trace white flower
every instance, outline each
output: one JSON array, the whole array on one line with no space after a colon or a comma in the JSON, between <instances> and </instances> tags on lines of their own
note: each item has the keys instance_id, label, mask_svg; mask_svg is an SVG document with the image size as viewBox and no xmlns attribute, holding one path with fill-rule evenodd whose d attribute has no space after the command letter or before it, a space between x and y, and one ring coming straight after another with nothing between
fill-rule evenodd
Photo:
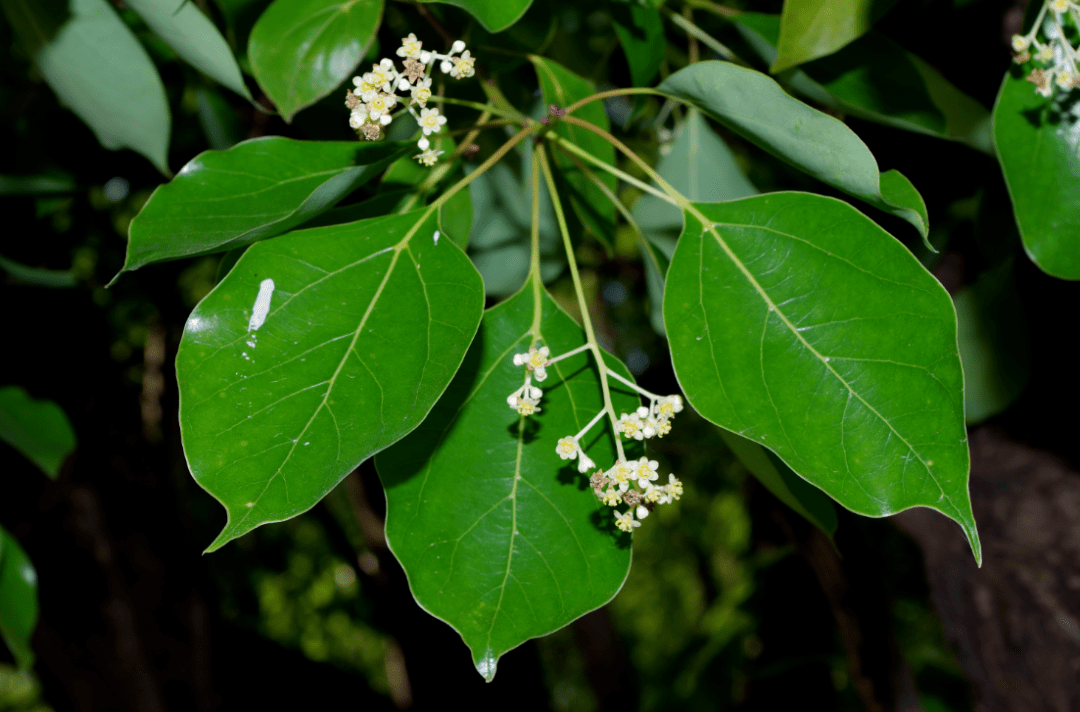
<instances>
[{"instance_id":1,"label":"white flower","mask_svg":"<svg viewBox=\"0 0 1080 712\"><path fill-rule=\"evenodd\" d=\"M1011 39L1011 43L1014 51L1021 52L1028 48L1029 43L1029 39L1018 34L1014 34Z\"/></svg>"},{"instance_id":2,"label":"white flower","mask_svg":"<svg viewBox=\"0 0 1080 712\"><path fill-rule=\"evenodd\" d=\"M582 449L578 459L579 460L577 468L580 473L584 474L596 467L595 462L588 457Z\"/></svg>"},{"instance_id":3,"label":"white flower","mask_svg":"<svg viewBox=\"0 0 1080 712\"><path fill-rule=\"evenodd\" d=\"M438 157L444 153L444 151L427 150L418 155L414 156L422 165L430 167L436 164L438 160Z\"/></svg>"},{"instance_id":4,"label":"white flower","mask_svg":"<svg viewBox=\"0 0 1080 712\"><path fill-rule=\"evenodd\" d=\"M372 121L379 121L385 125L390 123L389 114L396 104L397 98L392 94L377 93L371 100L366 103L364 107Z\"/></svg>"},{"instance_id":5,"label":"white flower","mask_svg":"<svg viewBox=\"0 0 1080 712\"><path fill-rule=\"evenodd\" d=\"M638 463L635 461L627 462L620 460L609 470L605 474L613 483L613 485L618 487L620 491L624 492L628 490L632 482L637 479L636 467Z\"/></svg>"},{"instance_id":6,"label":"white flower","mask_svg":"<svg viewBox=\"0 0 1080 712\"><path fill-rule=\"evenodd\" d=\"M649 509L642 505L638 505L635 511L636 516L639 521L647 517L650 513Z\"/></svg>"},{"instance_id":7,"label":"white flower","mask_svg":"<svg viewBox=\"0 0 1080 712\"><path fill-rule=\"evenodd\" d=\"M646 457L642 457L637 461L636 468L636 474L638 485L644 487L650 482L657 480L659 476L657 470L659 462L655 460L650 460Z\"/></svg>"},{"instance_id":8,"label":"white flower","mask_svg":"<svg viewBox=\"0 0 1080 712\"><path fill-rule=\"evenodd\" d=\"M609 487L604 493L598 495L601 500L605 505L613 507L616 506L622 502L621 494L618 490Z\"/></svg>"},{"instance_id":9,"label":"white flower","mask_svg":"<svg viewBox=\"0 0 1080 712\"><path fill-rule=\"evenodd\" d=\"M417 121L425 136L434 133L438 133L443 125L447 122L447 119L439 113L438 109L426 108L421 110L421 114ZM537 380L544 380L539 378Z\"/></svg>"},{"instance_id":10,"label":"white flower","mask_svg":"<svg viewBox=\"0 0 1080 712\"><path fill-rule=\"evenodd\" d=\"M383 58L378 65L373 65L372 71L364 75L364 80L368 83L380 89L384 92L388 94L393 91L393 85L397 83L398 72L392 60L387 58Z\"/></svg>"},{"instance_id":11,"label":"white flower","mask_svg":"<svg viewBox=\"0 0 1080 712\"><path fill-rule=\"evenodd\" d=\"M642 523L634 520L632 511L628 511L624 513L616 513L616 526L621 530L625 532L632 532L634 528L640 527Z\"/></svg>"},{"instance_id":12,"label":"white flower","mask_svg":"<svg viewBox=\"0 0 1080 712\"><path fill-rule=\"evenodd\" d=\"M570 436L559 439L556 450L562 460L575 459L580 451L580 447L575 437Z\"/></svg>"},{"instance_id":13,"label":"white flower","mask_svg":"<svg viewBox=\"0 0 1080 712\"><path fill-rule=\"evenodd\" d=\"M675 414L681 412L684 408L682 398L678 395L671 395L658 399L656 407L656 412L660 417L669 419L673 418Z\"/></svg>"},{"instance_id":14,"label":"white flower","mask_svg":"<svg viewBox=\"0 0 1080 712\"><path fill-rule=\"evenodd\" d=\"M377 95L379 90L379 86L373 82L374 78L371 73L367 73L360 77L354 77L352 80L356 88L355 94L361 97L363 101L367 102Z\"/></svg>"},{"instance_id":15,"label":"white flower","mask_svg":"<svg viewBox=\"0 0 1080 712\"><path fill-rule=\"evenodd\" d=\"M550 350L546 345L538 349L532 345L527 353L523 353L515 354L513 358L514 365L518 366L525 365L528 371L533 373L537 381L542 381L546 379L546 367L549 362Z\"/></svg>"},{"instance_id":16,"label":"white flower","mask_svg":"<svg viewBox=\"0 0 1080 712\"><path fill-rule=\"evenodd\" d=\"M431 77L426 77L411 88L411 96L413 103L421 107L425 107L427 102L431 99L432 95L431 86Z\"/></svg>"},{"instance_id":17,"label":"white flower","mask_svg":"<svg viewBox=\"0 0 1080 712\"><path fill-rule=\"evenodd\" d=\"M626 438L632 438L638 440L644 440L644 425L639 414L635 412L629 415L625 413L621 414L619 421L616 426L617 434Z\"/></svg>"},{"instance_id":18,"label":"white flower","mask_svg":"<svg viewBox=\"0 0 1080 712\"><path fill-rule=\"evenodd\" d=\"M518 413L525 416L540 412L542 410L539 406L537 400L530 398L515 398L516 403L512 404L512 407L515 407Z\"/></svg>"},{"instance_id":19,"label":"white flower","mask_svg":"<svg viewBox=\"0 0 1080 712\"><path fill-rule=\"evenodd\" d=\"M465 42L461 40L456 40L452 45L450 52L450 56L458 53L465 49Z\"/></svg>"},{"instance_id":20,"label":"white flower","mask_svg":"<svg viewBox=\"0 0 1080 712\"><path fill-rule=\"evenodd\" d=\"M660 498L660 502L666 504L672 501L680 499L683 494L683 483L675 477L674 474L669 474L668 483L661 488L664 492L664 496Z\"/></svg>"},{"instance_id":21,"label":"white flower","mask_svg":"<svg viewBox=\"0 0 1080 712\"><path fill-rule=\"evenodd\" d=\"M367 112L362 108L356 108L351 113L349 122L351 127L354 129L359 129L363 124L367 123Z\"/></svg>"},{"instance_id":22,"label":"white flower","mask_svg":"<svg viewBox=\"0 0 1080 712\"><path fill-rule=\"evenodd\" d=\"M471 57L470 53L467 49L461 56L455 57L451 60L452 66L448 73L454 78L459 79L466 78L474 76L475 72L474 66L475 62L475 58Z\"/></svg>"},{"instance_id":23,"label":"white flower","mask_svg":"<svg viewBox=\"0 0 1080 712\"><path fill-rule=\"evenodd\" d=\"M643 500L647 502L654 503L660 502L664 495L663 489L655 486L650 482L646 482L644 491L642 495Z\"/></svg>"},{"instance_id":24,"label":"white flower","mask_svg":"<svg viewBox=\"0 0 1080 712\"><path fill-rule=\"evenodd\" d=\"M649 416L645 421L644 430L647 438L652 436L647 434L650 432L661 438L670 432L671 428L670 420L666 418Z\"/></svg>"},{"instance_id":25,"label":"white flower","mask_svg":"<svg viewBox=\"0 0 1080 712\"><path fill-rule=\"evenodd\" d=\"M417 39L414 33L410 33L407 37L402 39L402 46L397 49L396 53L398 57L407 58L420 59L422 49L422 42Z\"/></svg>"}]
</instances>

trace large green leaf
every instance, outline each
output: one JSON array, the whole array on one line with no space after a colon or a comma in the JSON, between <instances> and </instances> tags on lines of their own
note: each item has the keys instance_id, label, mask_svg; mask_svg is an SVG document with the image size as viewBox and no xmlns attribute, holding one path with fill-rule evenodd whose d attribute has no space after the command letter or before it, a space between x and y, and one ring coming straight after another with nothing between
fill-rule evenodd
<instances>
[{"instance_id":1,"label":"large green leaf","mask_svg":"<svg viewBox=\"0 0 1080 712\"><path fill-rule=\"evenodd\" d=\"M481 278L452 240L435 240L436 214L430 209L301 231L251 246L227 275L194 310L187 323L177 357L182 440L192 474L228 511L228 524L210 547L210 551L266 522L285 520L310 508L363 460L401 438L421 422L453 377L479 324L483 305Z\"/></svg>"},{"instance_id":2,"label":"large green leaf","mask_svg":"<svg viewBox=\"0 0 1080 712\"><path fill-rule=\"evenodd\" d=\"M615 209L602 191L577 168L571 160L557 150L554 154L555 163L570 190L570 202L579 218L595 233L613 242ZM590 83L554 61L531 54L530 59L535 67L545 105L555 104L562 108L597 92ZM553 132L571 141L595 157L613 166L615 158L614 148L600 136L579 127L560 122L554 127ZM609 123L602 102L592 102L578 109L574 115L608 131ZM598 177L614 192L616 187L614 176L602 171Z\"/></svg>"},{"instance_id":3,"label":"large green leaf","mask_svg":"<svg viewBox=\"0 0 1080 712\"><path fill-rule=\"evenodd\" d=\"M21 668L29 668L33 665L34 657L31 647L31 638L38 618L37 583L36 571L25 552L10 534L0 527L0 636Z\"/></svg>"},{"instance_id":4,"label":"large green leaf","mask_svg":"<svg viewBox=\"0 0 1080 712\"><path fill-rule=\"evenodd\" d=\"M909 222L917 228L925 241L928 233L928 220L924 203L916 190L904 176L895 170L882 173L868 147L842 122L803 103L787 94L775 81L759 72L723 62L709 61L691 65L670 76L659 86L659 90L698 107L721 124L784 161L836 188Z\"/></svg>"},{"instance_id":5,"label":"large green leaf","mask_svg":"<svg viewBox=\"0 0 1080 712\"><path fill-rule=\"evenodd\" d=\"M775 451L793 470L851 510L869 516L882 516L923 505L946 514L962 526L979 561L981 552L967 489L969 460L964 419L963 378L957 346L956 316L947 293L905 247L845 202L810 194L777 193L724 203L688 205L685 229L671 262L665 295L664 313L676 375L689 401L706 419Z\"/></svg>"},{"instance_id":6,"label":"large green leaf","mask_svg":"<svg viewBox=\"0 0 1080 712\"><path fill-rule=\"evenodd\" d=\"M0 4L18 39L33 59L36 66L62 103L76 113L93 131L100 143L108 149L130 148L142 154L163 171L167 171L167 154L171 119L163 85L153 64L142 46L105 0L0 0Z\"/></svg>"},{"instance_id":7,"label":"large green leaf","mask_svg":"<svg viewBox=\"0 0 1080 712\"><path fill-rule=\"evenodd\" d=\"M532 4L532 0L420 0L424 2L438 2L455 6L467 11L472 16L489 32L496 33L508 28L518 20Z\"/></svg>"},{"instance_id":8,"label":"large green leaf","mask_svg":"<svg viewBox=\"0 0 1080 712\"><path fill-rule=\"evenodd\" d=\"M275 0L254 25L249 41L248 52L253 72L261 87L273 101L287 123L300 110L330 93L352 74L372 43L381 21L384 0Z\"/></svg>"},{"instance_id":9,"label":"large green leaf","mask_svg":"<svg viewBox=\"0 0 1080 712\"><path fill-rule=\"evenodd\" d=\"M528 639L550 633L611 599L621 587L630 566L629 536L618 536L606 507L601 505L572 461L561 461L555 450L558 439L576 433L604 407L600 383L588 354L579 354L549 367L539 414L525 419L507 406L507 396L522 386L524 370L512 364L512 357L535 343L547 345L554 356L584 344L582 329L531 279L517 295L488 311L461 371L423 424L413 434L377 456L376 465L387 493L386 539L408 575L412 593L424 609L453 626L470 648L478 672L491 681L500 656ZM614 464L615 448L610 427L602 420L582 441L589 456L604 470ZM639 405L638 397L617 390L612 393L616 411L628 412ZM609 356L607 364L628 379L628 371Z\"/></svg>"},{"instance_id":10,"label":"large green leaf","mask_svg":"<svg viewBox=\"0 0 1080 712\"><path fill-rule=\"evenodd\" d=\"M784 0L781 16L781 26L778 44L778 54L770 69L775 73L835 52L862 35L895 4L896 0Z\"/></svg>"},{"instance_id":11,"label":"large green leaf","mask_svg":"<svg viewBox=\"0 0 1080 712\"><path fill-rule=\"evenodd\" d=\"M902 129L963 142L976 149L988 153L992 152L990 113L980 103L959 90L921 58L908 52L883 34L872 31L831 55L783 72L776 78L781 84L810 99L850 115ZM760 13L742 13L731 18L762 61L770 65L776 58L776 46L780 31L780 16Z\"/></svg>"},{"instance_id":12,"label":"large green leaf","mask_svg":"<svg viewBox=\"0 0 1080 712\"><path fill-rule=\"evenodd\" d=\"M127 4L141 17L154 32L180 55L186 62L224 86L249 99L251 96L243 80L240 69L225 39L213 24L192 0L127 0Z\"/></svg>"},{"instance_id":13,"label":"large green leaf","mask_svg":"<svg viewBox=\"0 0 1080 712\"><path fill-rule=\"evenodd\" d=\"M1058 278L1080 280L1080 130L1080 101L1075 92L1067 94L1058 90L1054 97L1047 99L1037 94L1019 67L1014 66L1006 73L994 110L994 141L1026 252L1040 269Z\"/></svg>"},{"instance_id":14,"label":"large green leaf","mask_svg":"<svg viewBox=\"0 0 1080 712\"><path fill-rule=\"evenodd\" d=\"M53 401L32 399L21 387L10 386L0 388L0 439L9 444L28 458L52 479L56 478L65 459L75 449L76 439L71 424L62 409Z\"/></svg>"},{"instance_id":15,"label":"large green leaf","mask_svg":"<svg viewBox=\"0 0 1080 712\"><path fill-rule=\"evenodd\" d=\"M666 48L663 20L657 7L650 2L639 3L634 1L612 0L608 5L614 27L630 69L631 81L634 86L649 86L658 72L664 59Z\"/></svg>"},{"instance_id":16,"label":"large green leaf","mask_svg":"<svg viewBox=\"0 0 1080 712\"><path fill-rule=\"evenodd\" d=\"M130 271L154 262L226 251L286 232L332 207L358 186L377 175L407 148L397 143L316 142L294 140L281 137L267 137L246 141L226 151L206 151L190 161L170 183L158 187L131 224L124 271Z\"/></svg>"}]
</instances>

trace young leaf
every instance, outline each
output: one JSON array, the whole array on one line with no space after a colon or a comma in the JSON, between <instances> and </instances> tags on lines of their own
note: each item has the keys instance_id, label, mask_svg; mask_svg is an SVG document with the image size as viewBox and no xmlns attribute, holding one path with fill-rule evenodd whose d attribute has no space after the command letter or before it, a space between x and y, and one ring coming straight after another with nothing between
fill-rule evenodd
<instances>
[{"instance_id":1,"label":"young leaf","mask_svg":"<svg viewBox=\"0 0 1080 712\"><path fill-rule=\"evenodd\" d=\"M36 572L26 553L10 534L0 527L0 637L11 652L20 668L28 669L33 666L34 656L31 646L31 639L38 617L37 582Z\"/></svg>"},{"instance_id":2,"label":"young leaf","mask_svg":"<svg viewBox=\"0 0 1080 712\"><path fill-rule=\"evenodd\" d=\"M675 372L690 403L709 420L773 450L796 472L849 509L868 516L884 516L918 505L942 512L962 525L977 560L982 556L967 490L969 460L964 422L963 377L957 347L956 317L947 293L902 244L846 203L812 194L776 193L725 203L691 204L668 274L664 311Z\"/></svg>"},{"instance_id":3,"label":"young leaf","mask_svg":"<svg viewBox=\"0 0 1080 712\"><path fill-rule=\"evenodd\" d=\"M224 86L250 100L251 96L243 80L240 69L225 39L210 20L189 0L127 0L127 4L141 17L154 32L180 55L186 62Z\"/></svg>"},{"instance_id":4,"label":"young leaf","mask_svg":"<svg viewBox=\"0 0 1080 712\"><path fill-rule=\"evenodd\" d=\"M16 36L62 104L74 111L92 130L100 143L107 149L131 148L147 158L163 172L167 172L167 155L171 118L163 85L153 64L142 46L106 0L72 0L68 3L55 0L0 0L0 5L12 26Z\"/></svg>"},{"instance_id":5,"label":"young leaf","mask_svg":"<svg viewBox=\"0 0 1080 712\"><path fill-rule=\"evenodd\" d=\"M554 152L554 159L560 173L571 189L570 202L576 213L585 225L598 235L606 237L609 244L614 242L614 223L615 209L603 192L578 170L572 161L560 152ZM531 54L530 59L535 66L545 106L554 104L561 108L596 93L591 84L554 61ZM613 165L615 159L613 147L600 136L579 127L560 122L553 129L554 133L568 139L597 158ZM593 102L576 111L575 116L607 130L609 123L602 102ZM616 185L615 177L605 172L599 172L599 177L614 192Z\"/></svg>"},{"instance_id":6,"label":"young leaf","mask_svg":"<svg viewBox=\"0 0 1080 712\"><path fill-rule=\"evenodd\" d=\"M259 18L251 33L248 49L252 70L260 85L278 108L287 123L302 109L327 95L352 74L370 46L381 21L384 0L276 0Z\"/></svg>"},{"instance_id":7,"label":"young leaf","mask_svg":"<svg viewBox=\"0 0 1080 712\"><path fill-rule=\"evenodd\" d=\"M128 250L123 271L131 271L154 262L226 251L284 233L332 207L354 189L380 173L386 166L410 147L395 143L371 143L298 141L282 137L264 137L243 142L225 151L206 151L190 161L170 183L159 186L130 225Z\"/></svg>"},{"instance_id":8,"label":"young leaf","mask_svg":"<svg viewBox=\"0 0 1080 712\"><path fill-rule=\"evenodd\" d=\"M61 408L53 401L32 399L21 387L9 386L0 389L0 439L9 444L29 459L53 480L57 477L63 462L76 446L75 435L70 422Z\"/></svg>"},{"instance_id":9,"label":"young leaf","mask_svg":"<svg viewBox=\"0 0 1080 712\"><path fill-rule=\"evenodd\" d=\"M455 6L464 10L474 17L487 32L498 33L516 23L531 5L533 0L421 0L421 2L438 2Z\"/></svg>"},{"instance_id":10,"label":"young leaf","mask_svg":"<svg viewBox=\"0 0 1080 712\"><path fill-rule=\"evenodd\" d=\"M817 58L833 53L862 35L895 4L896 0L784 0L781 16L781 26L778 44L778 54L770 70L775 73Z\"/></svg>"},{"instance_id":11,"label":"young leaf","mask_svg":"<svg viewBox=\"0 0 1080 712\"><path fill-rule=\"evenodd\" d=\"M962 142L985 153L992 153L990 114L979 102L959 90L926 62L879 33L872 31L835 53L782 73L776 80L807 98L853 116L901 129ZM770 65L775 59L780 27L780 16L748 12L731 17L738 29L764 62Z\"/></svg>"},{"instance_id":12,"label":"young leaf","mask_svg":"<svg viewBox=\"0 0 1080 712\"><path fill-rule=\"evenodd\" d=\"M1080 141L1080 105L1074 95L1058 93L1055 98L1047 99L1037 94L1019 67L1014 66L1006 73L994 110L994 140L1025 250L1033 262L1046 273L1063 279L1080 280L1080 163L1077 158Z\"/></svg>"},{"instance_id":13,"label":"young leaf","mask_svg":"<svg viewBox=\"0 0 1080 712\"><path fill-rule=\"evenodd\" d=\"M621 587L630 566L630 538L615 531L608 508L600 503L572 461L561 461L555 450L559 438L575 434L604 407L601 386L589 354L583 353L549 366L539 414L525 418L507 406L507 396L522 386L525 371L511 362L514 354L528 351L530 344L547 345L554 356L584 344L582 329L532 280L513 297L486 312L478 335L459 373L425 422L411 435L375 458L387 495L386 540L404 568L419 605L460 632L481 675L491 681L500 656L530 638L551 633L610 600ZM611 428L605 418L582 439L582 446L602 470L614 464L615 450ZM613 389L612 396L617 411L630 412L639 405L637 396ZM610 356L606 364L628 379L630 373Z\"/></svg>"},{"instance_id":14,"label":"young leaf","mask_svg":"<svg viewBox=\"0 0 1080 712\"><path fill-rule=\"evenodd\" d=\"M632 84L636 86L649 86L659 70L665 56L666 46L663 21L656 6L650 2L642 3L613 0L607 6L611 13L613 24L629 66Z\"/></svg>"},{"instance_id":15,"label":"young leaf","mask_svg":"<svg viewBox=\"0 0 1080 712\"><path fill-rule=\"evenodd\" d=\"M782 160L840 190L907 221L917 228L925 241L928 233L928 220L924 203L918 193L906 178L895 170L880 174L876 161L867 146L842 122L812 108L787 94L776 82L761 73L724 62L708 61L689 66L670 76L659 86L659 90L696 106L721 124Z\"/></svg>"},{"instance_id":16,"label":"young leaf","mask_svg":"<svg viewBox=\"0 0 1080 712\"><path fill-rule=\"evenodd\" d=\"M194 479L228 509L228 524L208 549L213 550L264 523L284 520L309 509L362 461L401 438L421 422L455 373L480 321L484 293L479 275L453 241L432 239L437 227L434 210L427 210L296 232L250 247L219 285L197 306L188 320L177 357L182 441Z\"/></svg>"}]
</instances>

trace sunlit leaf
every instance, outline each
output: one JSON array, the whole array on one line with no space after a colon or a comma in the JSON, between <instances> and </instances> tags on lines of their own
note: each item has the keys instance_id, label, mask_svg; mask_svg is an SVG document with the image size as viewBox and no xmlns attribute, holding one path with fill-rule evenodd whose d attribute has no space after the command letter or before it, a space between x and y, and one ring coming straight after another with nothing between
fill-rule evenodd
<instances>
[{"instance_id":1,"label":"sunlit leaf","mask_svg":"<svg viewBox=\"0 0 1080 712\"><path fill-rule=\"evenodd\" d=\"M249 41L248 52L253 72L260 85L278 108L287 123L300 110L327 95L353 74L369 47L381 22L384 0L275 0L254 25Z\"/></svg>"},{"instance_id":2,"label":"sunlit leaf","mask_svg":"<svg viewBox=\"0 0 1080 712\"><path fill-rule=\"evenodd\" d=\"M37 580L36 571L25 552L10 534L0 527L0 636L21 668L31 668L35 657L31 647L31 638L38 619Z\"/></svg>"},{"instance_id":3,"label":"sunlit leaf","mask_svg":"<svg viewBox=\"0 0 1080 712\"><path fill-rule=\"evenodd\" d=\"M396 143L369 143L297 141L281 137L265 137L244 142L226 151L206 151L190 161L170 183L160 186L131 223L124 271L130 271L154 262L225 251L284 233L332 207L352 190L379 174L406 148Z\"/></svg>"},{"instance_id":4,"label":"sunlit leaf","mask_svg":"<svg viewBox=\"0 0 1080 712\"><path fill-rule=\"evenodd\" d=\"M32 399L24 389L14 386L0 388L0 439L9 444L29 459L51 478L56 479L64 460L75 449L76 439L71 424L62 409L53 401Z\"/></svg>"},{"instance_id":5,"label":"sunlit leaf","mask_svg":"<svg viewBox=\"0 0 1080 712\"><path fill-rule=\"evenodd\" d=\"M406 572L419 605L457 630L471 650L477 670L488 680L494 677L499 657L526 640L552 632L611 599L621 586L630 566L630 537L617 533L608 507L601 505L572 461L561 461L555 450L558 439L576 433L604 407L601 387L589 355L583 353L549 366L540 413L525 419L507 406L506 398L523 384L524 370L512 364L513 354L526 351L534 343L547 345L554 356L578 347L585 341L581 328L532 280L517 295L488 311L462 368L428 418L413 434L377 456L376 465L387 493L387 540ZM581 441L589 456L604 470L614 464L615 448L610 428L602 420ZM638 406L638 397L616 390L612 394L616 410L628 411ZM607 365L629 379L627 369L608 356Z\"/></svg>"},{"instance_id":6,"label":"sunlit leaf","mask_svg":"<svg viewBox=\"0 0 1080 712\"><path fill-rule=\"evenodd\" d=\"M215 26L191 0L126 0L126 4L136 12L158 36L177 52L186 62L224 86L250 100L251 96L243 80L240 69L225 39Z\"/></svg>"},{"instance_id":7,"label":"sunlit leaf","mask_svg":"<svg viewBox=\"0 0 1080 712\"><path fill-rule=\"evenodd\" d=\"M963 402L963 377L957 346L956 318L948 294L904 246L846 203L806 193L776 193L726 203L692 204L668 274L664 311L675 371L689 402L710 421L773 450L796 472L849 509L868 516L885 516L917 505L936 509L958 522L967 534L977 561L982 556L967 490L969 461Z\"/></svg>"},{"instance_id":8,"label":"sunlit leaf","mask_svg":"<svg viewBox=\"0 0 1080 712\"><path fill-rule=\"evenodd\" d=\"M778 44L778 54L770 69L774 73L835 52L862 35L895 4L896 0L784 0L781 16L781 26Z\"/></svg>"},{"instance_id":9,"label":"sunlit leaf","mask_svg":"<svg viewBox=\"0 0 1080 712\"><path fill-rule=\"evenodd\" d=\"M1075 92L1067 93L1060 90L1050 99L1038 95L1020 68L1014 65L1005 76L994 110L994 141L1026 252L1040 269L1058 278L1080 280L1080 159L1080 101Z\"/></svg>"},{"instance_id":10,"label":"sunlit leaf","mask_svg":"<svg viewBox=\"0 0 1080 712\"><path fill-rule=\"evenodd\" d=\"M99 142L107 149L130 148L143 155L162 171L166 171L171 118L163 85L153 64L142 46L106 0L0 0L0 4L18 39L33 59L36 66L62 103L76 113L93 131Z\"/></svg>"},{"instance_id":11,"label":"sunlit leaf","mask_svg":"<svg viewBox=\"0 0 1080 712\"><path fill-rule=\"evenodd\" d=\"M432 240L437 226L433 209L296 232L251 246L227 275L194 310L187 323L177 358L182 440L194 479L228 509L228 524L210 547L210 551L266 522L285 520L310 508L362 461L401 438L421 422L454 375L479 323L483 305L482 283L473 266L451 240Z\"/></svg>"},{"instance_id":12,"label":"sunlit leaf","mask_svg":"<svg viewBox=\"0 0 1080 712\"><path fill-rule=\"evenodd\" d=\"M424 2L437 2L451 5L461 8L474 17L488 32L497 33L513 25L522 16L532 3L532 0L420 0Z\"/></svg>"},{"instance_id":13,"label":"sunlit leaf","mask_svg":"<svg viewBox=\"0 0 1080 712\"><path fill-rule=\"evenodd\" d=\"M866 145L842 122L809 106L787 94L775 81L759 72L723 62L707 61L689 66L670 76L659 86L659 90L696 106L724 126L782 160L840 190L907 221L916 227L925 240L928 233L928 220L924 203L916 190L903 175L894 170L879 174L877 162Z\"/></svg>"}]
</instances>

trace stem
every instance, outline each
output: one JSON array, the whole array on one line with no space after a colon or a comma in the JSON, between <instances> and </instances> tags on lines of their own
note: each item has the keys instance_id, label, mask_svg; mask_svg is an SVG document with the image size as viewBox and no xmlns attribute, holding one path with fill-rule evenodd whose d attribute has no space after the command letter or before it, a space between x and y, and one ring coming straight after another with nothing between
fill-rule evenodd
<instances>
[{"instance_id":1,"label":"stem","mask_svg":"<svg viewBox=\"0 0 1080 712\"><path fill-rule=\"evenodd\" d=\"M664 12L674 24L686 31L691 37L695 38L716 52L726 60L744 65L748 64L741 60L734 52L714 38L688 19L663 7Z\"/></svg>"},{"instance_id":2,"label":"stem","mask_svg":"<svg viewBox=\"0 0 1080 712\"><path fill-rule=\"evenodd\" d=\"M687 30L688 40L688 62L691 64L697 63L700 59L700 51L696 34ZM693 8L688 5L684 5L681 19L685 17L685 21L692 25L692 14ZM673 15L672 19L677 16Z\"/></svg>"},{"instance_id":3,"label":"stem","mask_svg":"<svg viewBox=\"0 0 1080 712\"><path fill-rule=\"evenodd\" d=\"M542 125L536 122L530 122L494 152L479 166L472 172L465 176L445 191L434 201L428 207L429 214L445 203L456 193L467 186L478 177L489 170L492 166L500 160L521 141L537 131Z\"/></svg>"},{"instance_id":4,"label":"stem","mask_svg":"<svg viewBox=\"0 0 1080 712\"><path fill-rule=\"evenodd\" d=\"M583 429L574 436L575 440L580 440L596 423L599 420L604 416L606 412L605 410L600 410L597 414Z\"/></svg>"},{"instance_id":5,"label":"stem","mask_svg":"<svg viewBox=\"0 0 1080 712\"><path fill-rule=\"evenodd\" d=\"M556 362L573 356L591 347L588 343L581 346L554 358L548 359L548 363L549 365Z\"/></svg>"},{"instance_id":6,"label":"stem","mask_svg":"<svg viewBox=\"0 0 1080 712\"><path fill-rule=\"evenodd\" d=\"M538 143L534 149L544 176L555 211L577 297L588 344L593 353L600 379L604 401L604 409L609 415L615 440L618 459L625 460L625 452L616 427L618 421L613 405L607 380L608 370L595 335L583 289L564 213L544 146Z\"/></svg>"},{"instance_id":7,"label":"stem","mask_svg":"<svg viewBox=\"0 0 1080 712\"><path fill-rule=\"evenodd\" d=\"M496 107L490 104L485 104L477 102L449 97L440 97L439 99L442 103L462 106L475 109L479 111L506 118L511 120L516 123L523 123L523 116L514 112Z\"/></svg>"},{"instance_id":8,"label":"stem","mask_svg":"<svg viewBox=\"0 0 1080 712\"><path fill-rule=\"evenodd\" d=\"M659 96L668 97L668 95L655 89L640 87L638 88L625 88L608 90L596 93L571 104L564 108L567 115L575 111L580 107L598 100L619 96L642 94L647 94Z\"/></svg>"},{"instance_id":9,"label":"stem","mask_svg":"<svg viewBox=\"0 0 1080 712\"><path fill-rule=\"evenodd\" d=\"M651 400L658 400L663 397L653 393L652 393L638 386L632 382L622 377L613 371L609 371L608 375L621 382Z\"/></svg>"},{"instance_id":10,"label":"stem","mask_svg":"<svg viewBox=\"0 0 1080 712\"><path fill-rule=\"evenodd\" d=\"M723 6L707 0L684 0L686 5L706 10L726 18L731 18L741 14L741 11Z\"/></svg>"},{"instance_id":11,"label":"stem","mask_svg":"<svg viewBox=\"0 0 1080 712\"><path fill-rule=\"evenodd\" d=\"M675 206L675 201L665 193L630 175L602 161L568 140L550 132L546 137L556 143L560 149L569 155L575 155L586 160L629 184L634 186Z\"/></svg>"},{"instance_id":12,"label":"stem","mask_svg":"<svg viewBox=\"0 0 1080 712\"><path fill-rule=\"evenodd\" d=\"M530 333L534 342L541 337L540 324L542 310L541 289L542 282L540 270L541 259L540 254L539 226L540 204L540 162L539 153L534 151L531 163L531 177L530 181L532 196L531 230L530 241L531 249L529 278L532 282L534 299L534 315Z\"/></svg>"}]
</instances>

